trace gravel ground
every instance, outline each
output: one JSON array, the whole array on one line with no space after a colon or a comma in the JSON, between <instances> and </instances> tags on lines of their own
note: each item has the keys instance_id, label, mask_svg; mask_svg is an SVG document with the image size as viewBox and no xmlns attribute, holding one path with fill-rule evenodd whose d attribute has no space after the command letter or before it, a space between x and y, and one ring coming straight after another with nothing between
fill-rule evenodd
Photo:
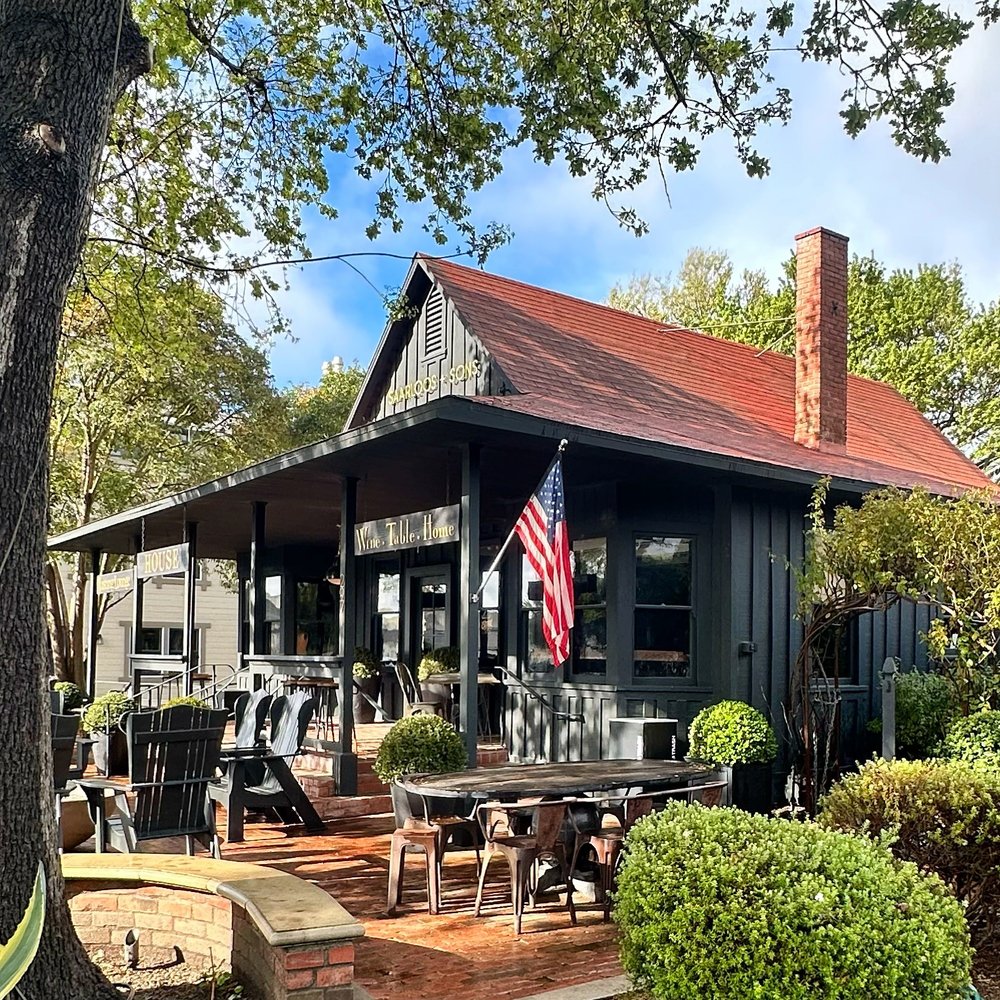
<instances>
[{"instance_id":1,"label":"gravel ground","mask_svg":"<svg viewBox=\"0 0 1000 1000\"><path fill-rule=\"evenodd\" d=\"M185 963L142 967L131 969L100 951L90 955L112 983L121 985L123 997L130 997L134 1000L254 1000L252 994L233 983L226 974L220 973L214 983L210 974Z\"/></svg>"}]
</instances>

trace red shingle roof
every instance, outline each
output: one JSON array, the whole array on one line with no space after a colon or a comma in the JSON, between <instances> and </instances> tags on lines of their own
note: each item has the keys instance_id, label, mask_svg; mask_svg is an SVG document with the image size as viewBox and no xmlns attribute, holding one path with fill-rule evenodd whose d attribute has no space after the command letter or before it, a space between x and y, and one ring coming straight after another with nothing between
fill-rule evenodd
<instances>
[{"instance_id":1,"label":"red shingle roof","mask_svg":"<svg viewBox=\"0 0 1000 1000\"><path fill-rule=\"evenodd\" d=\"M848 436L846 454L819 451L794 443L794 359L662 323L445 261L422 260L457 307L465 323L506 374L521 395L477 398L481 402L583 427L782 467L882 484L909 486L922 484L939 491L993 486L986 476L889 385L850 375L848 385Z\"/></svg>"}]
</instances>

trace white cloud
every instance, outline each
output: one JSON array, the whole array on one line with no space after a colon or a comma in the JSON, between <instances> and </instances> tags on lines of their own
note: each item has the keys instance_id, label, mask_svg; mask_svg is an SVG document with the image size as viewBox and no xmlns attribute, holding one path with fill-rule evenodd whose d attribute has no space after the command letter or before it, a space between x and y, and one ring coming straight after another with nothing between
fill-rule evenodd
<instances>
[{"instance_id":1,"label":"white cloud","mask_svg":"<svg viewBox=\"0 0 1000 1000\"><path fill-rule=\"evenodd\" d=\"M837 113L844 82L832 67L799 64L794 54L775 67L790 79L796 106L791 124L764 132L760 144L773 167L765 180L750 180L722 137L708 142L694 171L670 179L670 203L657 180L648 182L631 200L651 225L651 233L640 241L620 229L605 208L591 198L589 180L571 177L561 164L548 168L533 162L528 150L511 151L502 178L472 198L477 219L507 221L515 231L515 241L490 257L490 270L594 300L604 299L611 285L635 272L675 272L689 247L700 245L727 250L739 267L763 267L774 276L792 249L794 234L820 224L849 235L853 252L871 252L891 267L915 267L918 263L957 259L964 267L972 296L986 301L1000 296L996 227L1000 202L994 167L1000 153L1000 124L993 113L993 95L1000 91L1000 69L982 31L960 50L952 66L959 93L945 129L953 156L939 164L922 163L895 147L885 125L876 125L855 141L844 135ZM289 274L290 291L281 297L299 343L275 346L274 367L279 380L313 381L322 361L335 354L368 361L385 323L379 296L343 263L316 264ZM336 175L336 199L342 217L333 223L311 216L307 223L314 254L375 250L409 255L416 250L440 252L420 229L422 214L415 211L406 230L369 244L363 234L372 202L372 189L341 169ZM369 258L354 261L378 288L402 283L407 261Z\"/></svg>"}]
</instances>

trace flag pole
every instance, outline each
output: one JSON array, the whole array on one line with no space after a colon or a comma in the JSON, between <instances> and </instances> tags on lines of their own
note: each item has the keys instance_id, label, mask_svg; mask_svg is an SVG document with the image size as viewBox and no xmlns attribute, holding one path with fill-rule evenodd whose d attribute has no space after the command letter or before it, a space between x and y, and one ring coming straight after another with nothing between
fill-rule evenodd
<instances>
[{"instance_id":1,"label":"flag pole","mask_svg":"<svg viewBox=\"0 0 1000 1000\"><path fill-rule=\"evenodd\" d=\"M497 569L516 534L517 520L515 523L498 553L489 568L483 575L478 589L471 597L471 604L478 604L482 593L490 577ZM565 438L560 441L556 455L541 478L539 483L543 483L557 461L559 461L569 442Z\"/></svg>"}]
</instances>

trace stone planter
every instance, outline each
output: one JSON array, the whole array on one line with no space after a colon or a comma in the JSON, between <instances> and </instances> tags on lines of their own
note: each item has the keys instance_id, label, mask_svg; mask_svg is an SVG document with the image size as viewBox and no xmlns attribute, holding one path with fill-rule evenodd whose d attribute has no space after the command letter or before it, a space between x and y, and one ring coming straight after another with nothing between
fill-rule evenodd
<instances>
[{"instance_id":1,"label":"stone planter","mask_svg":"<svg viewBox=\"0 0 1000 1000\"><path fill-rule=\"evenodd\" d=\"M107 776L126 776L128 772L128 748L125 734L116 727L109 733L103 733L99 732L91 734L95 741L92 748L94 763L99 772Z\"/></svg>"},{"instance_id":2,"label":"stone planter","mask_svg":"<svg viewBox=\"0 0 1000 1000\"><path fill-rule=\"evenodd\" d=\"M375 706L359 693L354 693L352 703L354 723L369 724L374 722L376 714ZM362 692L374 701L378 696L380 684L380 677L357 679Z\"/></svg>"}]
</instances>

